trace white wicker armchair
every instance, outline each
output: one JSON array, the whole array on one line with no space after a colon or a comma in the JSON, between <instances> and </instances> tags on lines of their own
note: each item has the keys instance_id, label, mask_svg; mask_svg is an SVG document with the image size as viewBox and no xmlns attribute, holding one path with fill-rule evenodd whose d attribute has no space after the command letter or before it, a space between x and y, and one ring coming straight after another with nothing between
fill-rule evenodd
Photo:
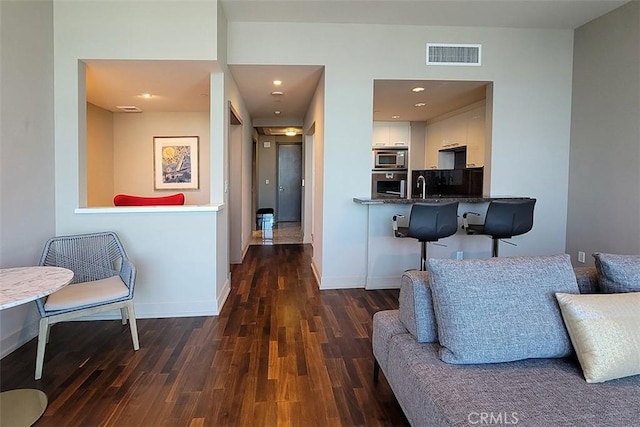
<instances>
[{"instance_id":1,"label":"white wicker armchair","mask_svg":"<svg viewBox=\"0 0 640 427\"><path fill-rule=\"evenodd\" d=\"M74 277L70 285L36 302L41 317L39 331L35 373L35 380L41 379L46 345L49 338L50 327L55 323L120 308L123 326L129 320L134 350L139 350L139 343L133 301L136 267L130 262L122 245L116 234L112 232L97 233L56 237L49 240L45 245L40 262L41 266L54 266L67 268L74 272Z\"/></svg>"}]
</instances>

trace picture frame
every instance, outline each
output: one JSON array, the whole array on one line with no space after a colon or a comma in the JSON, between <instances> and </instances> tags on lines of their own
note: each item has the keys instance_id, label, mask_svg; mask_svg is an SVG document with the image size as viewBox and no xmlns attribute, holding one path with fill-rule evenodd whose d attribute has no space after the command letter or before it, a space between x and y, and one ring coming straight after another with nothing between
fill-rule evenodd
<instances>
[{"instance_id":1,"label":"picture frame","mask_svg":"<svg viewBox=\"0 0 640 427\"><path fill-rule=\"evenodd\" d=\"M164 136L162 137L154 137L154 188L157 190L169 189L173 190L178 189L199 189L199 136Z\"/></svg>"}]
</instances>

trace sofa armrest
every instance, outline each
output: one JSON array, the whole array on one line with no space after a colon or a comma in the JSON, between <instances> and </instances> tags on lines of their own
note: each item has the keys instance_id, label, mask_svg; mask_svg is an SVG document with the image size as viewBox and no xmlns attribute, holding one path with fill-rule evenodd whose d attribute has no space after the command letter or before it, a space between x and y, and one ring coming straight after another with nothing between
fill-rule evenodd
<instances>
[{"instance_id":1,"label":"sofa armrest","mask_svg":"<svg viewBox=\"0 0 640 427\"><path fill-rule=\"evenodd\" d=\"M399 314L398 310L383 310L375 313L373 317L372 348L374 356L378 362L386 376L388 372L389 349L390 343L394 336L403 334L407 334L407 330L399 320Z\"/></svg>"},{"instance_id":2,"label":"sofa armrest","mask_svg":"<svg viewBox=\"0 0 640 427\"><path fill-rule=\"evenodd\" d=\"M408 331L413 335L418 342L423 343L438 342L437 327L431 294L429 283L429 273L425 271L418 271L412 270L404 273L401 280L401 285L399 299L399 316L400 320Z\"/></svg>"},{"instance_id":3,"label":"sofa armrest","mask_svg":"<svg viewBox=\"0 0 640 427\"><path fill-rule=\"evenodd\" d=\"M574 270L576 277L579 289L581 294L585 294L600 293L601 291L598 280L598 276L597 271L595 267L575 267Z\"/></svg>"}]
</instances>

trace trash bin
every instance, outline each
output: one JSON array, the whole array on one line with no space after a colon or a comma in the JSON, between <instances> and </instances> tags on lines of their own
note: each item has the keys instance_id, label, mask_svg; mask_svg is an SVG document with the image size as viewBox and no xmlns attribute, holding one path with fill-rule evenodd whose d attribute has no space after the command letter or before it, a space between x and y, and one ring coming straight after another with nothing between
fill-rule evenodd
<instances>
[{"instance_id":1,"label":"trash bin","mask_svg":"<svg viewBox=\"0 0 640 427\"><path fill-rule=\"evenodd\" d=\"M260 208L256 213L256 230L273 230L273 208Z\"/></svg>"}]
</instances>

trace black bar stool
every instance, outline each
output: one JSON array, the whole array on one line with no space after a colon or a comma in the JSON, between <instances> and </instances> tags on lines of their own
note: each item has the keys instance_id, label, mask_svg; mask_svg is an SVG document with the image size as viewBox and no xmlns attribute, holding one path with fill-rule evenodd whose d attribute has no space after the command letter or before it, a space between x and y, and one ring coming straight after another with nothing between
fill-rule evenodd
<instances>
[{"instance_id":1,"label":"black bar stool","mask_svg":"<svg viewBox=\"0 0 640 427\"><path fill-rule=\"evenodd\" d=\"M458 226L457 218L458 202L452 202L448 203L421 203L412 205L408 227L397 226L397 219L404 216L398 215L393 216L393 226L395 237L408 237L417 239L421 244L421 260L420 271L426 270L427 248L427 242L435 242L442 238L450 236L456 233Z\"/></svg>"},{"instance_id":2,"label":"black bar stool","mask_svg":"<svg viewBox=\"0 0 640 427\"><path fill-rule=\"evenodd\" d=\"M506 239L529 232L532 228L533 224L533 216L536 199L511 199L507 200L494 200L490 202L485 218L484 224L467 224L467 214L480 215L472 211L463 213L463 229L465 229L467 234L489 235L492 239L492 257L498 257L499 239Z\"/></svg>"}]
</instances>

